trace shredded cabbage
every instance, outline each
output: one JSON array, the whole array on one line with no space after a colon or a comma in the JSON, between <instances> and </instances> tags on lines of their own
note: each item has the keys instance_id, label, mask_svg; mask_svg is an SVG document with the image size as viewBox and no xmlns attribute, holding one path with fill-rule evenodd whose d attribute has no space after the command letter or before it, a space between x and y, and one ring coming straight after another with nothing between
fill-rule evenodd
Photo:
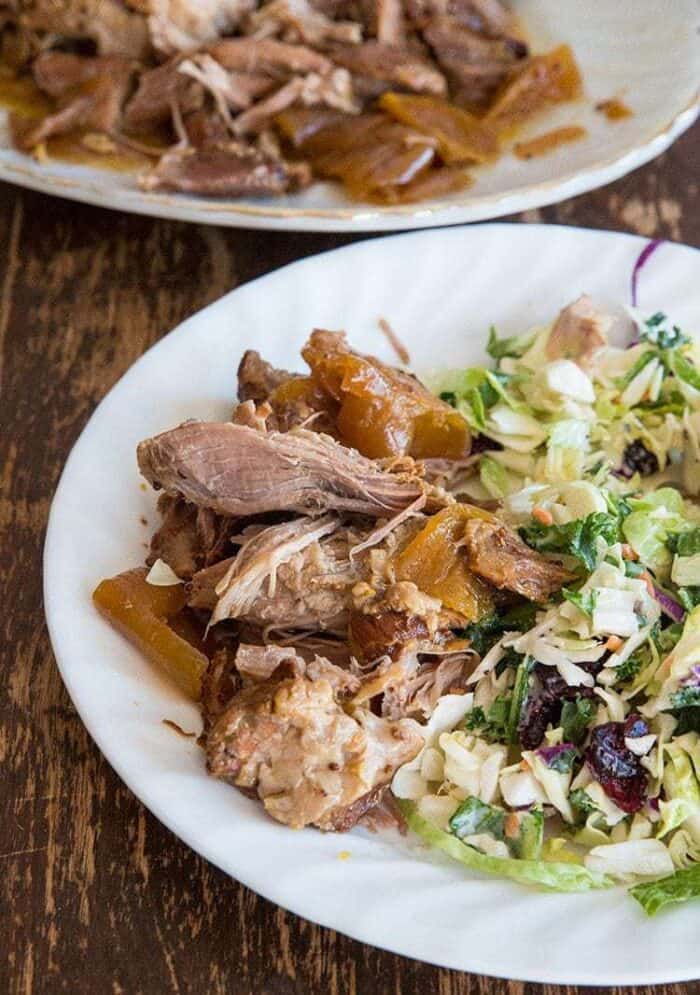
<instances>
[{"instance_id":1,"label":"shredded cabbage","mask_svg":"<svg viewBox=\"0 0 700 995\"><path fill-rule=\"evenodd\" d=\"M557 891L579 892L608 887L613 883L606 875L588 870L581 865L568 862L555 862L488 856L461 841L455 836L438 828L419 813L411 802L399 801L399 806L409 828L429 844L470 869L511 879L523 884L534 885Z\"/></svg>"},{"instance_id":2,"label":"shredded cabbage","mask_svg":"<svg viewBox=\"0 0 700 995\"><path fill-rule=\"evenodd\" d=\"M571 577L545 604L518 604L467 624L460 632L477 658L468 683L470 704L435 736L431 733L420 756L396 773L393 790L404 799L410 825L424 838L465 865L531 883L577 890L601 882L661 879L634 889L635 897L650 911L700 892L700 504L683 495L700 495L700 349L661 312L646 318L634 310L623 331L635 341L604 344L612 319L584 300L573 306L566 321L501 340L492 328L487 351L494 365L449 374L449 398L484 443L450 485L457 498L500 503L496 513L537 555L558 561Z\"/></svg>"}]
</instances>

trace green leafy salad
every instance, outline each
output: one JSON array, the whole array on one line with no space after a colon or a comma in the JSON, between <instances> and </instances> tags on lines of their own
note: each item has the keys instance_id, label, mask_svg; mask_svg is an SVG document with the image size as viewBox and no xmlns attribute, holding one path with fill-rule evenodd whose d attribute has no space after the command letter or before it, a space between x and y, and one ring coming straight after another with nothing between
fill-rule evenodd
<instances>
[{"instance_id":1,"label":"green leafy salad","mask_svg":"<svg viewBox=\"0 0 700 995\"><path fill-rule=\"evenodd\" d=\"M450 486L459 499L489 508L531 548L565 568L572 579L545 604L514 598L463 631L476 660L466 693L443 695L424 730L423 751L397 771L391 787L410 828L432 846L470 868L553 889L573 892L625 883L647 913L700 896L700 504L700 354L694 342L661 312L645 318L632 311L620 345L609 344L620 323L583 298L563 310L553 325L505 339L492 330L488 342L489 366L453 371L440 382L440 395L466 418L475 437L474 455Z\"/></svg>"}]
</instances>

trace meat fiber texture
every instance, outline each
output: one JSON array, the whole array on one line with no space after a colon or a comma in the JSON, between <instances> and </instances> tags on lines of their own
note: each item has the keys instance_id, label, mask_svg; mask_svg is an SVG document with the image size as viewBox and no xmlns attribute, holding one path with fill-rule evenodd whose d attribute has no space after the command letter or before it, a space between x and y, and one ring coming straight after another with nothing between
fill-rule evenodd
<instances>
[{"instance_id":1,"label":"meat fiber texture","mask_svg":"<svg viewBox=\"0 0 700 995\"><path fill-rule=\"evenodd\" d=\"M373 461L323 435L302 429L284 433L262 433L234 423L209 423L192 421L139 444L137 455L140 471L150 483L172 494L179 494L189 501L224 515L241 516L283 510L317 515L329 510L353 512L378 517L392 516L424 496L425 486L420 477L404 472L395 474L382 469Z\"/></svg>"}]
</instances>

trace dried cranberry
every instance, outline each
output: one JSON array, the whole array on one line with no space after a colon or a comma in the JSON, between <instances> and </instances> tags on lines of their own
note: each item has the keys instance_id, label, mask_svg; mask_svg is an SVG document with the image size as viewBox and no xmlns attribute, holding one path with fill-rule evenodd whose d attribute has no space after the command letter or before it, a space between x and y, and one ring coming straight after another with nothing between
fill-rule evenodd
<instances>
[{"instance_id":1,"label":"dried cranberry","mask_svg":"<svg viewBox=\"0 0 700 995\"><path fill-rule=\"evenodd\" d=\"M633 713L628 716L624 725L624 734L625 738L639 738L649 734L649 729L645 720L640 716Z\"/></svg>"},{"instance_id":2,"label":"dried cranberry","mask_svg":"<svg viewBox=\"0 0 700 995\"><path fill-rule=\"evenodd\" d=\"M659 461L655 454L649 451L640 439L636 439L625 448L623 459L623 464L633 472L638 472L642 476L649 476L659 472Z\"/></svg>"},{"instance_id":3,"label":"dried cranberry","mask_svg":"<svg viewBox=\"0 0 700 995\"><path fill-rule=\"evenodd\" d=\"M521 746L526 749L536 749L542 741L549 724L555 725L559 722L563 701L574 700L578 697L595 698L593 689L585 686L572 686L567 684L554 667L537 663L533 669L533 682L518 727L518 737ZM601 668L594 664L583 664L592 671Z\"/></svg>"},{"instance_id":4,"label":"dried cranberry","mask_svg":"<svg viewBox=\"0 0 700 995\"><path fill-rule=\"evenodd\" d=\"M648 785L648 777L638 758L625 746L626 722L611 722L594 728L591 734L590 743L586 751L586 760L593 776L601 785L606 794L625 812L632 813L639 811L644 804Z\"/></svg>"},{"instance_id":5,"label":"dried cranberry","mask_svg":"<svg viewBox=\"0 0 700 995\"><path fill-rule=\"evenodd\" d=\"M536 749L542 741L549 724L556 722L556 704L549 701L542 695L538 696L529 696L524 708L518 727L518 739L522 748L530 750Z\"/></svg>"},{"instance_id":6,"label":"dried cranberry","mask_svg":"<svg viewBox=\"0 0 700 995\"><path fill-rule=\"evenodd\" d=\"M499 451L503 449L503 445L484 434L477 434L472 438L471 445L470 454L473 455L488 451Z\"/></svg>"}]
</instances>

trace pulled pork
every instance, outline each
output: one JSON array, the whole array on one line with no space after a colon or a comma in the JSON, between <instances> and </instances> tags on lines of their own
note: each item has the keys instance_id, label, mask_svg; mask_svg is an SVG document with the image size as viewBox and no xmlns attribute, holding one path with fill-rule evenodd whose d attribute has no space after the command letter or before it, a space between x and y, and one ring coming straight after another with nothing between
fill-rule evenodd
<instances>
[{"instance_id":1,"label":"pulled pork","mask_svg":"<svg viewBox=\"0 0 700 995\"><path fill-rule=\"evenodd\" d=\"M281 510L316 515L329 510L352 512L377 517L399 512L423 497L435 507L444 504L445 498L427 486L412 468L393 472L379 468L376 463L339 444L329 437L302 429L264 434L248 427L229 423L208 423L192 421L139 444L137 456L141 473L154 486L223 515L233 516L252 515Z\"/></svg>"},{"instance_id":2,"label":"pulled pork","mask_svg":"<svg viewBox=\"0 0 700 995\"><path fill-rule=\"evenodd\" d=\"M326 830L345 828L379 800L379 790L388 785L396 769L416 755L424 742L419 730L409 720L389 721L360 708L351 713L342 707L328 678L320 676L314 680L301 676L252 684L237 694L209 731L206 742L207 763L210 774L256 792L271 816L296 829L310 824Z\"/></svg>"},{"instance_id":3,"label":"pulled pork","mask_svg":"<svg viewBox=\"0 0 700 995\"><path fill-rule=\"evenodd\" d=\"M277 196L300 189L314 176L341 179L351 195L384 203L406 202L466 188L470 181L465 168L485 161L482 144L498 154L497 134L479 120L529 67L528 49L501 0L358 0L23 0L6 0L0 7L0 51L20 72L33 72L35 83L55 104L43 120L14 117L12 132L19 147L30 152L58 134L73 133L79 143L86 131L135 147L137 137L146 134L159 143L140 147L157 162L138 179L145 190L172 190L217 197ZM567 90L550 85L518 105L523 118L552 102L577 95L575 72ZM57 92L45 60L85 62L69 95ZM434 100L432 119L400 112L401 97L408 94ZM389 103L375 103L388 90Z\"/></svg>"},{"instance_id":4,"label":"pulled pork","mask_svg":"<svg viewBox=\"0 0 700 995\"><path fill-rule=\"evenodd\" d=\"M492 583L496 588L508 590L536 602L545 602L568 582L574 579L575 574L567 570L560 564L531 549L509 528L496 520L473 519L465 525L465 550L469 567L479 576Z\"/></svg>"},{"instance_id":5,"label":"pulled pork","mask_svg":"<svg viewBox=\"0 0 700 995\"><path fill-rule=\"evenodd\" d=\"M612 324L611 317L599 310L588 296L583 295L562 310L552 328L546 346L546 355L549 360L562 358L571 359L585 370L591 366L597 354L608 342L607 334Z\"/></svg>"},{"instance_id":6,"label":"pulled pork","mask_svg":"<svg viewBox=\"0 0 700 995\"><path fill-rule=\"evenodd\" d=\"M489 512L457 502L424 478L422 463L406 452L420 437L406 422L413 416L424 434L420 445L443 441L434 455L445 475L471 458L471 436L459 413L438 401L411 375L351 351L343 335L316 330L303 350L312 372L307 377L274 368L253 350L245 353L238 370L239 403L230 422L187 422L138 445L138 463L144 477L163 492L158 502L162 523L153 536L148 563L163 559L185 583L182 588L152 588L148 610L163 631L171 622L186 660L207 668L200 685L207 761L211 774L258 796L273 817L293 827L313 825L325 830L345 829L378 807L395 770L417 753L423 742L420 729L445 693L464 693L479 658L464 635L467 624L487 618L498 604L521 597L543 603L574 576L559 563L530 549L510 528ZM406 445L393 455L372 458L342 443L352 429L352 414L375 413L386 438L402 429ZM314 409L307 428L280 429L295 402ZM314 429L316 416L323 417L337 439ZM378 446L359 433L358 445ZM450 431L441 433L448 413Z\"/></svg>"},{"instance_id":7,"label":"pulled pork","mask_svg":"<svg viewBox=\"0 0 700 995\"><path fill-rule=\"evenodd\" d=\"M212 610L211 623L230 618L242 619L261 626L274 625L279 628L343 631L346 627L350 590L359 577L348 555L352 540L349 533L335 516L328 515L318 519L295 519L290 522L259 529L253 528L236 557L194 575L188 600L192 606Z\"/></svg>"}]
</instances>

